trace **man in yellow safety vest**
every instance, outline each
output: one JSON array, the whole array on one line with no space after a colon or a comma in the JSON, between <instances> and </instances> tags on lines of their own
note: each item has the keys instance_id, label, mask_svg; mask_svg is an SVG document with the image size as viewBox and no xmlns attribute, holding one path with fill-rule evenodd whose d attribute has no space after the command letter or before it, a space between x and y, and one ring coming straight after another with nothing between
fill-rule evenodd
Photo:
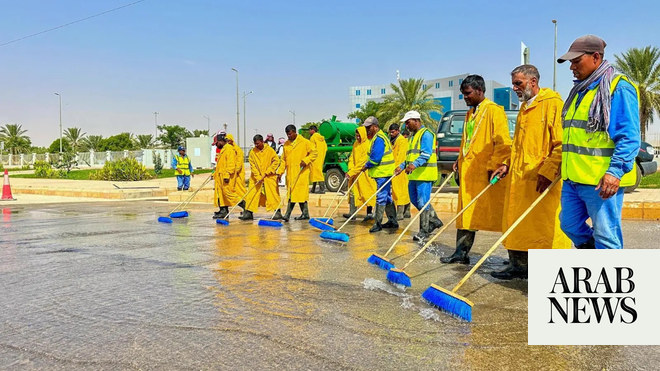
<instances>
[{"instance_id":1,"label":"man in yellow safety vest","mask_svg":"<svg viewBox=\"0 0 660 371\"><path fill-rule=\"evenodd\" d=\"M178 155L175 155L172 159L171 166L175 171L177 179L177 191L188 190L190 186L190 180L191 176L194 176L194 170L191 163L190 158L186 154L186 149L182 146L178 146Z\"/></svg>"}]
</instances>

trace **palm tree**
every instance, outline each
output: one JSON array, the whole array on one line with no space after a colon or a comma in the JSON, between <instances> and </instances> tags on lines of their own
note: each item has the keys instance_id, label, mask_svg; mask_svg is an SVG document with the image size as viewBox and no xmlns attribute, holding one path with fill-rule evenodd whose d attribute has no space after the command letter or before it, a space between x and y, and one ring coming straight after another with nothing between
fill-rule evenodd
<instances>
[{"instance_id":1,"label":"palm tree","mask_svg":"<svg viewBox=\"0 0 660 371\"><path fill-rule=\"evenodd\" d=\"M636 84L639 90L640 108L640 127L641 139L645 141L645 135L649 125L653 122L654 115L660 113L660 50L656 47L648 46L642 49L636 48L631 48L620 56L615 54L615 67L630 78L630 80Z\"/></svg>"},{"instance_id":2,"label":"palm tree","mask_svg":"<svg viewBox=\"0 0 660 371\"><path fill-rule=\"evenodd\" d=\"M0 128L0 141L4 142L5 146L11 154L17 154L22 153L28 151L31 146L31 141L28 136L24 135L27 131L22 129L22 125L16 124L6 124L4 127Z\"/></svg>"},{"instance_id":3,"label":"palm tree","mask_svg":"<svg viewBox=\"0 0 660 371\"><path fill-rule=\"evenodd\" d=\"M420 112L423 123L435 131L438 122L430 117L430 112L435 111L441 113L443 108L433 97L429 92L431 86L423 87L423 79L416 79L412 78L407 80L399 80L399 85L391 84L391 89L395 92L385 96L382 106L378 113L378 117L381 127L387 127L391 124L399 121L407 111L414 110Z\"/></svg>"},{"instance_id":4,"label":"palm tree","mask_svg":"<svg viewBox=\"0 0 660 371\"><path fill-rule=\"evenodd\" d=\"M88 150L98 151L101 150L101 147L103 143L104 138L100 135L89 135L89 136L85 138L84 143L85 148Z\"/></svg>"},{"instance_id":5,"label":"palm tree","mask_svg":"<svg viewBox=\"0 0 660 371\"><path fill-rule=\"evenodd\" d=\"M142 149L150 148L154 147L155 143L153 134L144 134L142 135L137 135L137 140L138 146Z\"/></svg>"},{"instance_id":6,"label":"palm tree","mask_svg":"<svg viewBox=\"0 0 660 371\"><path fill-rule=\"evenodd\" d=\"M201 137L202 135L207 136L209 136L209 131L207 130L200 130L194 129L192 135L193 133L193 137Z\"/></svg>"},{"instance_id":7,"label":"palm tree","mask_svg":"<svg viewBox=\"0 0 660 371\"><path fill-rule=\"evenodd\" d=\"M81 128L74 127L72 128L67 128L64 133L64 135L68 141L71 146L73 152L76 153L84 143L84 137L87 133L83 133Z\"/></svg>"}]
</instances>

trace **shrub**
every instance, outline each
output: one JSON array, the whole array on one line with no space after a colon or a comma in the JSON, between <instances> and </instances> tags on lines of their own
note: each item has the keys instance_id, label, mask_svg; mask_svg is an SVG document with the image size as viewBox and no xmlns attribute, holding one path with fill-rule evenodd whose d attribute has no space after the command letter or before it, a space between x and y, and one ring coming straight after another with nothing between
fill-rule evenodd
<instances>
[{"instance_id":1,"label":"shrub","mask_svg":"<svg viewBox=\"0 0 660 371\"><path fill-rule=\"evenodd\" d=\"M160 154L156 153L154 157L154 170L155 174L160 175L162 172L163 167L162 160Z\"/></svg>"},{"instance_id":2,"label":"shrub","mask_svg":"<svg viewBox=\"0 0 660 371\"><path fill-rule=\"evenodd\" d=\"M152 177L143 165L133 158L123 158L116 161L107 161L102 169L91 173L90 179L99 180L126 181L134 181L151 179Z\"/></svg>"},{"instance_id":3,"label":"shrub","mask_svg":"<svg viewBox=\"0 0 660 371\"><path fill-rule=\"evenodd\" d=\"M35 177L40 178L52 178L60 176L51 166L51 164L45 161L36 161L34 164L34 170Z\"/></svg>"}]
</instances>

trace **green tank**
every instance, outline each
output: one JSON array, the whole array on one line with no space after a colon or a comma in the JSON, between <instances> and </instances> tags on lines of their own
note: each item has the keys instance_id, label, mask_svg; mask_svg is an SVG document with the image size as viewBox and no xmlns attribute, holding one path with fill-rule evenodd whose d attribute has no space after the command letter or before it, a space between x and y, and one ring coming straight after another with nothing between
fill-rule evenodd
<instances>
[{"instance_id":1,"label":"green tank","mask_svg":"<svg viewBox=\"0 0 660 371\"><path fill-rule=\"evenodd\" d=\"M333 115L331 120L322 122L319 128L319 133L325 138L328 148L324 164L325 183L327 189L334 192L338 190L344 179L345 174L348 170L348 159L352 150L352 146L355 140L355 131L359 125L355 123L340 122L336 120L336 116ZM347 188L345 184L344 188Z\"/></svg>"}]
</instances>

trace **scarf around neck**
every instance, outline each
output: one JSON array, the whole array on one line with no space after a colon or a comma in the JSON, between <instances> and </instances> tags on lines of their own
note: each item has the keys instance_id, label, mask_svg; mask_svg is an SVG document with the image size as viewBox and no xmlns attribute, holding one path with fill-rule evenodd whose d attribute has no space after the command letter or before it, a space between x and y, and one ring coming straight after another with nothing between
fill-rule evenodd
<instances>
[{"instance_id":1,"label":"scarf around neck","mask_svg":"<svg viewBox=\"0 0 660 371\"><path fill-rule=\"evenodd\" d=\"M611 97L610 90L611 82L615 72L614 69L606 59L601 64L592 74L582 81L576 81L565 102L562 111L562 118L564 118L574 99L580 93L586 93L591 85L599 80L597 93L589 109L589 116L586 130L589 134L598 131L603 131L607 133L610 121Z\"/></svg>"}]
</instances>

